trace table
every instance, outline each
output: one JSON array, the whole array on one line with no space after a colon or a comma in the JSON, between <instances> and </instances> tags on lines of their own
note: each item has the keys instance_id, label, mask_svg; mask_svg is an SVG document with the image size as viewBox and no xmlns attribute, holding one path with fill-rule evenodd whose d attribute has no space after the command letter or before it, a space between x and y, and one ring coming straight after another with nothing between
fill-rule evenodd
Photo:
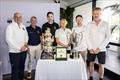
<instances>
[{"instance_id":1,"label":"table","mask_svg":"<svg viewBox=\"0 0 120 80\"><path fill-rule=\"evenodd\" d=\"M80 55L80 59L68 59L67 61L63 61L47 60L41 60L39 59L37 63L35 75L35 80L88 80L87 77L86 67L84 62L83 61L82 57Z\"/></svg>"}]
</instances>

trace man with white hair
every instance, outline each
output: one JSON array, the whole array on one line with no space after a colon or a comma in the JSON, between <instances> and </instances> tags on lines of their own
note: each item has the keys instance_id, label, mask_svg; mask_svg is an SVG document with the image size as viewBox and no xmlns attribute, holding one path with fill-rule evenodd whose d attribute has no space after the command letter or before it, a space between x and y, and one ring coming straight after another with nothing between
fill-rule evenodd
<instances>
[{"instance_id":1,"label":"man with white hair","mask_svg":"<svg viewBox=\"0 0 120 80\"><path fill-rule=\"evenodd\" d=\"M24 78L24 74L25 62L27 54L27 51L28 47L27 49L28 35L25 27L22 23L22 17L21 13L17 12L15 13L14 14L14 19L13 17L14 21L10 24L9 24L6 30L6 41L8 45L9 49L9 54L11 66L12 70L11 68L11 76L12 74L11 79L14 80L23 80Z\"/></svg>"}]
</instances>

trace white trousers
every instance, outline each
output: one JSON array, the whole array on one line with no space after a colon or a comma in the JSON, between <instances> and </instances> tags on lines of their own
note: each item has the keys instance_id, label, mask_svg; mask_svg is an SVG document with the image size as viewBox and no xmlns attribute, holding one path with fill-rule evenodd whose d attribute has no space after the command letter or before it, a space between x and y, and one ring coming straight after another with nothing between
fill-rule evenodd
<instances>
[{"instance_id":1,"label":"white trousers","mask_svg":"<svg viewBox=\"0 0 120 80\"><path fill-rule=\"evenodd\" d=\"M41 46L41 44L40 44L36 46L28 46L29 48L29 54L28 67L28 72L31 72L32 70L32 64L35 58L37 64L38 59L40 59L42 51Z\"/></svg>"}]
</instances>

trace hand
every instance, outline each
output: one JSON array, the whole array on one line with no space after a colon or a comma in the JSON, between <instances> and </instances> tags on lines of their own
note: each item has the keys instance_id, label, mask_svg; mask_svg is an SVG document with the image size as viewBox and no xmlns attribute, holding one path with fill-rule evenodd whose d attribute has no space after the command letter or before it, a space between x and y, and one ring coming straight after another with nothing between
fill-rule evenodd
<instances>
[{"instance_id":1,"label":"hand","mask_svg":"<svg viewBox=\"0 0 120 80\"><path fill-rule=\"evenodd\" d=\"M45 46L41 44L39 45L41 50L42 51L44 47Z\"/></svg>"},{"instance_id":2,"label":"hand","mask_svg":"<svg viewBox=\"0 0 120 80\"><path fill-rule=\"evenodd\" d=\"M94 54L94 49L90 49L90 53L93 54Z\"/></svg>"},{"instance_id":3,"label":"hand","mask_svg":"<svg viewBox=\"0 0 120 80\"><path fill-rule=\"evenodd\" d=\"M68 45L64 45L64 47L68 48L70 46Z\"/></svg>"},{"instance_id":4,"label":"hand","mask_svg":"<svg viewBox=\"0 0 120 80\"><path fill-rule=\"evenodd\" d=\"M45 44L44 43L44 38L42 38L41 41L41 45Z\"/></svg>"},{"instance_id":5,"label":"hand","mask_svg":"<svg viewBox=\"0 0 120 80\"><path fill-rule=\"evenodd\" d=\"M28 46L27 48L28 54L30 51L29 47Z\"/></svg>"},{"instance_id":6,"label":"hand","mask_svg":"<svg viewBox=\"0 0 120 80\"><path fill-rule=\"evenodd\" d=\"M21 52L26 51L27 51L27 47L26 46L22 46L20 50Z\"/></svg>"},{"instance_id":7,"label":"hand","mask_svg":"<svg viewBox=\"0 0 120 80\"><path fill-rule=\"evenodd\" d=\"M97 55L100 51L100 48L96 48L95 52Z\"/></svg>"},{"instance_id":8,"label":"hand","mask_svg":"<svg viewBox=\"0 0 120 80\"><path fill-rule=\"evenodd\" d=\"M45 42L41 41L41 45L44 45L44 43Z\"/></svg>"}]
</instances>

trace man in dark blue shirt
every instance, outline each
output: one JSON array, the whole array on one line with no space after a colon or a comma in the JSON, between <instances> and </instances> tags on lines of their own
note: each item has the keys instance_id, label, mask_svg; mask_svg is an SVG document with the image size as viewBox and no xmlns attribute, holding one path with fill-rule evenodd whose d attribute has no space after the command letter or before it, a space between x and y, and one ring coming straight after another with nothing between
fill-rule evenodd
<instances>
[{"instance_id":1,"label":"man in dark blue shirt","mask_svg":"<svg viewBox=\"0 0 120 80\"><path fill-rule=\"evenodd\" d=\"M41 51L42 53L41 46L41 38L42 40L41 36L42 32L40 27L38 26L37 25L37 18L34 16L32 16L30 20L31 24L31 25L27 27L27 30L29 38L28 42L29 54L28 70L28 74L27 78L30 79L31 79L32 75L31 77L32 65L32 63L35 57L36 61L41 57Z\"/></svg>"}]
</instances>

